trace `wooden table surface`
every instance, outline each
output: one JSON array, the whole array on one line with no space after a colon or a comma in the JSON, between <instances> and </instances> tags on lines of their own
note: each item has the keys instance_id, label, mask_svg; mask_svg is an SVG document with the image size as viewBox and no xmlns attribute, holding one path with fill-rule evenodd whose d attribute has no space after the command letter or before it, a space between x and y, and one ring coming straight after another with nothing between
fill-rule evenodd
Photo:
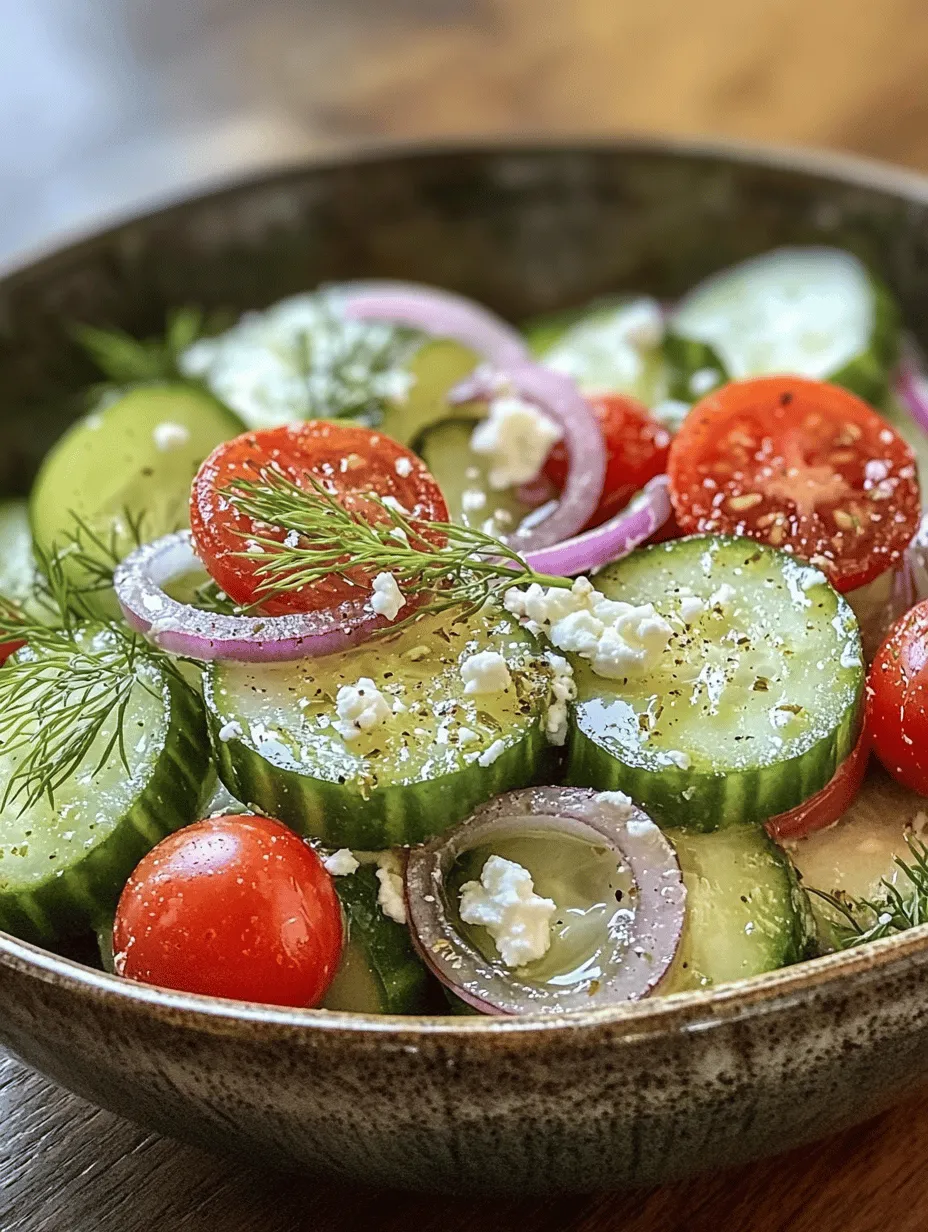
<instances>
[{"instance_id":1,"label":"wooden table surface","mask_svg":"<svg viewBox=\"0 0 928 1232\"><path fill-rule=\"evenodd\" d=\"M48 234L249 164L275 162L374 137L432 137L481 133L613 134L630 131L713 134L841 148L928 169L928 2L919 0L643 0L261 0L158 0L107 0L91 4L65 0L0 0L0 255ZM51 1086L10 1059L0 1060L0 1232L284 1232L291 1229L481 1229L653 1232L922 1232L928 1227L928 1174L921 1154L928 1139L928 1097L917 1091L906 1105L851 1132L779 1159L645 1193L552 1200L453 1200L372 1192L251 1172L143 1132Z\"/></svg>"}]
</instances>

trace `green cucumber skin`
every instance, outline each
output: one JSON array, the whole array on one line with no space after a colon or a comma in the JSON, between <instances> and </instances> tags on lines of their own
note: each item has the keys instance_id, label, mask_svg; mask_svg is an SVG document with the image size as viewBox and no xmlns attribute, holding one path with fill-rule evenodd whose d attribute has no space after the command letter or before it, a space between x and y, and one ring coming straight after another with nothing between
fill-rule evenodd
<instances>
[{"instance_id":1,"label":"green cucumber skin","mask_svg":"<svg viewBox=\"0 0 928 1232\"><path fill-rule=\"evenodd\" d=\"M690 382L695 373L705 369L715 369L719 374L719 380L712 389L716 389L730 381L724 363L711 345L702 341L685 337L668 329L661 344L668 375L668 398L694 404L713 390L708 390L696 397L692 392Z\"/></svg>"},{"instance_id":2,"label":"green cucumber skin","mask_svg":"<svg viewBox=\"0 0 928 1232\"><path fill-rule=\"evenodd\" d=\"M217 736L222 722L212 701L209 674L204 681L207 715L219 777L234 797L278 819L302 835L317 838L329 846L369 851L423 843L467 816L476 806L497 795L516 788L544 783L554 758L541 725L536 723L488 767L474 765L431 782L410 783L375 789L365 796L349 785L326 781L273 765L238 738L223 743Z\"/></svg>"},{"instance_id":3,"label":"green cucumber skin","mask_svg":"<svg viewBox=\"0 0 928 1232\"><path fill-rule=\"evenodd\" d=\"M771 766L713 774L667 767L655 771L621 763L583 731L574 714L568 737L566 784L604 790L621 790L642 806L665 828L678 827L704 833L740 823L760 823L794 807L826 785L839 765L854 748L860 731L862 687L858 707L848 712L838 728L797 757L777 764L775 772Z\"/></svg>"},{"instance_id":4,"label":"green cucumber skin","mask_svg":"<svg viewBox=\"0 0 928 1232\"><path fill-rule=\"evenodd\" d=\"M620 760L597 741L584 722L581 700L571 704L564 781L569 785L624 791L665 829L679 828L702 833L744 823L758 823L793 808L825 786L837 768L855 747L863 720L865 677L862 666L853 699L833 729L806 749L789 758L748 768L706 772L663 765L656 769ZM728 536L695 536L644 548L610 568L618 570L669 551L683 553L690 548L713 542L720 550L743 547L745 540ZM842 596L837 596L837 615L848 614L850 610Z\"/></svg>"},{"instance_id":5,"label":"green cucumber skin","mask_svg":"<svg viewBox=\"0 0 928 1232\"><path fill-rule=\"evenodd\" d=\"M197 819L200 794L210 771L209 746L202 706L194 691L179 681L164 677L161 691L169 719L157 762L143 789L108 837L76 864L27 891L0 890L0 928L24 940L44 945L65 936L110 925L124 884L142 857L166 835Z\"/></svg>"},{"instance_id":6,"label":"green cucumber skin","mask_svg":"<svg viewBox=\"0 0 928 1232\"><path fill-rule=\"evenodd\" d=\"M363 951L378 989L378 1012L385 1014L413 1014L427 1011L429 1006L430 976L415 951L407 927L386 917L378 904L379 884L374 866L365 864L351 874L334 878L335 887L348 921L349 936Z\"/></svg>"},{"instance_id":7,"label":"green cucumber skin","mask_svg":"<svg viewBox=\"0 0 928 1232\"><path fill-rule=\"evenodd\" d=\"M874 328L870 346L866 351L854 357L843 367L829 378L830 382L842 386L874 406L880 406L887 396L890 388L891 376L898 360L901 332L901 312L895 299L882 281L870 273L869 277L874 296Z\"/></svg>"}]
</instances>

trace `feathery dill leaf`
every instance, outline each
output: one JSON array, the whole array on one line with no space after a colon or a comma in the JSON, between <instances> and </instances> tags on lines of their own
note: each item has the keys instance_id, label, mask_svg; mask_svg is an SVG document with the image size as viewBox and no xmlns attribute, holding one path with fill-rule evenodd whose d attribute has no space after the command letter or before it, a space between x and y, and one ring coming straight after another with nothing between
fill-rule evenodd
<instances>
[{"instance_id":1,"label":"feathery dill leaf","mask_svg":"<svg viewBox=\"0 0 928 1232\"><path fill-rule=\"evenodd\" d=\"M276 468L264 468L256 481L242 480L225 492L235 509L256 521L296 534L294 545L259 533L244 535L248 542L241 556L256 563L260 600L309 585L337 572L351 582L347 569L360 569L368 578L382 572L392 573L403 594L426 599L416 610L416 616L458 606L470 611L507 588L535 584L570 589L573 579L540 574L530 568L510 545L476 528L417 519L384 502L375 492L367 498L381 508L382 520L367 521L359 510L348 510L312 475L307 489L296 485Z\"/></svg>"},{"instance_id":2,"label":"feathery dill leaf","mask_svg":"<svg viewBox=\"0 0 928 1232\"><path fill-rule=\"evenodd\" d=\"M117 385L149 381L183 379L179 364L181 354L205 332L207 323L201 309L193 307L176 309L168 314L164 337L141 340L118 328L105 328L83 324L73 325L71 334L109 381Z\"/></svg>"},{"instance_id":3,"label":"feathery dill leaf","mask_svg":"<svg viewBox=\"0 0 928 1232\"><path fill-rule=\"evenodd\" d=\"M856 898L842 893L832 894L809 887L810 891L829 905L840 918L841 941L840 948L847 948L892 935L928 922L928 846L912 834L906 834L906 841L911 857L909 861L896 856L894 861L905 881L894 884L884 877L881 881L882 894L874 898Z\"/></svg>"}]
</instances>

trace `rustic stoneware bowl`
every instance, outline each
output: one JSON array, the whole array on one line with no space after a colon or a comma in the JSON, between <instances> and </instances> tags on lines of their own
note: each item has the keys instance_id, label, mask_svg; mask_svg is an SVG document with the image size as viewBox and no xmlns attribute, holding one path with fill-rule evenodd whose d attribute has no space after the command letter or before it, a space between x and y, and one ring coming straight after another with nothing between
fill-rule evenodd
<instances>
[{"instance_id":1,"label":"rustic stoneware bowl","mask_svg":"<svg viewBox=\"0 0 928 1232\"><path fill-rule=\"evenodd\" d=\"M97 1103L158 1130L217 1148L388 1185L453 1190L575 1190L654 1182L788 1148L876 1112L928 1075L928 927L842 956L830 956L742 984L561 1019L379 1018L270 1008L176 994L118 980L0 934L0 1040L30 1064ZM15 270L0 283L0 406L4 431L0 487L23 492L39 457L75 411L73 394L94 377L67 337L71 320L118 324L135 333L158 332L167 307L189 303L236 309L258 306L325 280L372 275L422 280L471 294L514 320L621 287L672 296L719 266L776 244L817 241L851 246L880 271L898 295L910 326L924 334L928 301L928 183L918 177L840 160L714 148L628 144L596 147L480 148L389 154L285 172L161 210Z\"/></svg>"}]
</instances>

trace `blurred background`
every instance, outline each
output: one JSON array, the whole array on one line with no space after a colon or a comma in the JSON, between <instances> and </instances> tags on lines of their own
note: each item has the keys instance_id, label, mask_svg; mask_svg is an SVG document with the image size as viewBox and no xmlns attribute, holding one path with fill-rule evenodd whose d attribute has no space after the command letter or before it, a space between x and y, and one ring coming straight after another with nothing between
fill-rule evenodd
<instances>
[{"instance_id":1,"label":"blurred background","mask_svg":"<svg viewBox=\"0 0 928 1232\"><path fill-rule=\"evenodd\" d=\"M928 2L922 0L578 0L0 0L0 260L36 246L53 233L70 231L239 172L384 138L424 139L468 135L708 134L839 148L928 169Z\"/></svg>"}]
</instances>

